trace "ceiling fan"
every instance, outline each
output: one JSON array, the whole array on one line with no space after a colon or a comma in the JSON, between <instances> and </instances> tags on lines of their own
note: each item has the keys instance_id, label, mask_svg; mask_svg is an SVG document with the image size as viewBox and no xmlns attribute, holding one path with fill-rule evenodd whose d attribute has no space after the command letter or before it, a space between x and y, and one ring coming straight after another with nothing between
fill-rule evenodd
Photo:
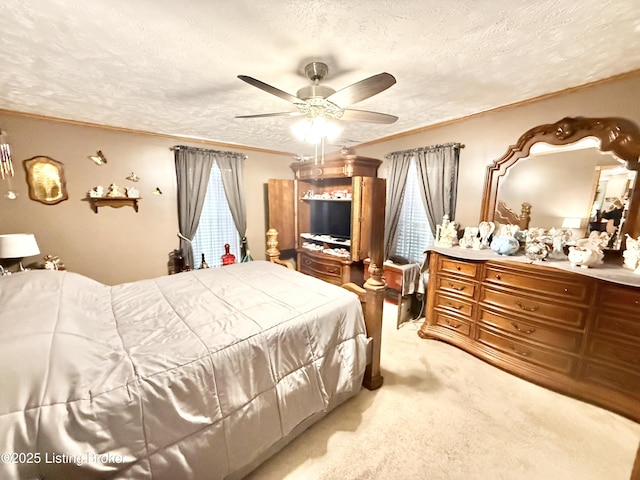
<instances>
[{"instance_id":1,"label":"ceiling fan","mask_svg":"<svg viewBox=\"0 0 640 480\"><path fill-rule=\"evenodd\" d=\"M396 83L396 79L389 73L381 73L367 78L337 91L332 88L320 83L326 76L329 70L327 64L320 62L313 62L306 65L304 69L305 74L313 83L299 89L295 96L252 77L238 74L238 78L249 84L292 103L297 110L283 112L236 116L236 118L254 118L284 116L291 117L303 116L312 118L327 117L338 120L383 124L390 124L396 121L398 117L382 113L353 109L349 106L373 96L387 89Z\"/></svg>"}]
</instances>

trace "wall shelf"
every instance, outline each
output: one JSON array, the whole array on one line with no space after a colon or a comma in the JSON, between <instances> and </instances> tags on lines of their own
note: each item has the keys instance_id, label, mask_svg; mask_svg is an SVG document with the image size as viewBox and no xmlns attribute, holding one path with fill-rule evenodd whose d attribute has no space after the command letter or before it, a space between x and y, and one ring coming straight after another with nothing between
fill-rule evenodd
<instances>
[{"instance_id":1,"label":"wall shelf","mask_svg":"<svg viewBox=\"0 0 640 480\"><path fill-rule=\"evenodd\" d=\"M92 210L96 213L98 213L98 208L104 206L109 206L115 208L120 208L125 206L129 206L133 207L136 212L138 212L138 202L141 198L115 197L88 197L83 200L89 201Z\"/></svg>"}]
</instances>

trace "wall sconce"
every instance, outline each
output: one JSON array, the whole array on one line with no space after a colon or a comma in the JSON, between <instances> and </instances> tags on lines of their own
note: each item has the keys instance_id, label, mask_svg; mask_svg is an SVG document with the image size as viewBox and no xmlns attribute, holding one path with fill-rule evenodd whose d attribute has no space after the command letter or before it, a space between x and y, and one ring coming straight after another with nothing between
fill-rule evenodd
<instances>
[{"instance_id":1,"label":"wall sconce","mask_svg":"<svg viewBox=\"0 0 640 480\"><path fill-rule=\"evenodd\" d=\"M31 256L38 255L40 251L35 238L34 234L5 234L0 236L0 259L8 261L12 263L18 262L18 271L24 271L25 269L22 262L23 258ZM11 273L2 268L2 269L2 274Z\"/></svg>"},{"instance_id":2,"label":"wall sconce","mask_svg":"<svg viewBox=\"0 0 640 480\"><path fill-rule=\"evenodd\" d=\"M90 158L96 165L100 166L107 163L107 160L101 150L98 150L96 154L97 155L93 155L89 156L89 160Z\"/></svg>"}]
</instances>

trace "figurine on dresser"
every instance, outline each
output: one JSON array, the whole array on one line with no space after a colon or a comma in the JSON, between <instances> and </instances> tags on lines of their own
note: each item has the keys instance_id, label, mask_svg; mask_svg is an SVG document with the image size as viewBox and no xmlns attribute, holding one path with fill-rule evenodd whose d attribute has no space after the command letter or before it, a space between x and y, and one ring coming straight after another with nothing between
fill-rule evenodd
<instances>
[{"instance_id":1,"label":"figurine on dresser","mask_svg":"<svg viewBox=\"0 0 640 480\"><path fill-rule=\"evenodd\" d=\"M603 263L604 254L602 249L606 247L610 237L609 233L594 231L586 238L575 241L577 245L569 247L568 260L572 266L579 266L583 268L587 268Z\"/></svg>"},{"instance_id":2,"label":"figurine on dresser","mask_svg":"<svg viewBox=\"0 0 640 480\"><path fill-rule=\"evenodd\" d=\"M626 248L623 253L623 267L633 270L634 274L640 274L640 237L635 239L625 233L626 241Z\"/></svg>"},{"instance_id":3,"label":"figurine on dresser","mask_svg":"<svg viewBox=\"0 0 640 480\"><path fill-rule=\"evenodd\" d=\"M442 224L436 226L436 235L434 241L435 246L448 248L458 243L458 236L457 232L458 226L457 222L449 220L449 216L445 214L443 218Z\"/></svg>"}]
</instances>

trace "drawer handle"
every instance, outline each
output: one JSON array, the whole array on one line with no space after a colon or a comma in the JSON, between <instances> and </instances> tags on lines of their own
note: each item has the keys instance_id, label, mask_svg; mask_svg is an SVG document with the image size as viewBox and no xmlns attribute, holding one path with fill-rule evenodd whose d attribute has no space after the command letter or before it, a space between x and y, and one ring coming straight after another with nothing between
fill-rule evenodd
<instances>
[{"instance_id":1,"label":"drawer handle","mask_svg":"<svg viewBox=\"0 0 640 480\"><path fill-rule=\"evenodd\" d=\"M515 302L517 306L518 306L523 310L531 312L537 311L539 307L537 306L528 307L524 305L518 300Z\"/></svg>"},{"instance_id":2,"label":"drawer handle","mask_svg":"<svg viewBox=\"0 0 640 480\"><path fill-rule=\"evenodd\" d=\"M451 321L447 320L446 321L447 325L455 329L457 329L462 325L458 323L452 323Z\"/></svg>"},{"instance_id":3,"label":"drawer handle","mask_svg":"<svg viewBox=\"0 0 640 480\"><path fill-rule=\"evenodd\" d=\"M497 280L501 280L501 276L498 274L496 274L495 277Z\"/></svg>"},{"instance_id":4,"label":"drawer handle","mask_svg":"<svg viewBox=\"0 0 640 480\"><path fill-rule=\"evenodd\" d=\"M459 271L461 270L461 266L456 266L456 270Z\"/></svg>"},{"instance_id":5,"label":"drawer handle","mask_svg":"<svg viewBox=\"0 0 640 480\"><path fill-rule=\"evenodd\" d=\"M453 283L449 282L449 287L455 290L459 291L463 291L466 287L467 286L455 286Z\"/></svg>"},{"instance_id":6,"label":"drawer handle","mask_svg":"<svg viewBox=\"0 0 640 480\"><path fill-rule=\"evenodd\" d=\"M525 329L521 329L519 325L515 322L511 322L511 325L518 331L526 334L530 334L534 332L535 332L536 329L534 328Z\"/></svg>"},{"instance_id":7,"label":"drawer handle","mask_svg":"<svg viewBox=\"0 0 640 480\"><path fill-rule=\"evenodd\" d=\"M447 304L450 307L459 310L463 308L463 305L460 304L456 305L452 304L452 302L450 301L448 301Z\"/></svg>"},{"instance_id":8,"label":"drawer handle","mask_svg":"<svg viewBox=\"0 0 640 480\"><path fill-rule=\"evenodd\" d=\"M517 354L522 356L527 357L530 355L530 352L522 351L523 350L518 350L513 344L509 344L509 347Z\"/></svg>"}]
</instances>

